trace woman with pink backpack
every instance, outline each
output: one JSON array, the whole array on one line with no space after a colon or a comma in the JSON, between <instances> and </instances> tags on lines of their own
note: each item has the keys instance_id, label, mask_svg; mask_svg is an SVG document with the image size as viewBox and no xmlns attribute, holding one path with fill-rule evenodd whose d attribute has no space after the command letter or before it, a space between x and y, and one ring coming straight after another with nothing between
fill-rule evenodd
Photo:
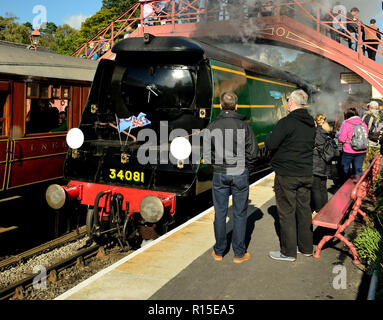
<instances>
[{"instance_id":1,"label":"woman with pink backpack","mask_svg":"<svg viewBox=\"0 0 383 320\"><path fill-rule=\"evenodd\" d=\"M350 108L345 113L345 120L341 128L338 140L343 143L342 167L343 179L344 183L351 175L351 163L355 174L361 177L363 172L362 167L366 155L368 144L368 127L358 115L356 108Z\"/></svg>"}]
</instances>

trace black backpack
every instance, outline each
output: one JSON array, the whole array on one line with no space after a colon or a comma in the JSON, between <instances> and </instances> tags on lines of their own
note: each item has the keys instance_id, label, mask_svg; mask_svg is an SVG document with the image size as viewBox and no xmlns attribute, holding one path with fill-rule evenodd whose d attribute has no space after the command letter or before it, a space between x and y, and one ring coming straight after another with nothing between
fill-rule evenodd
<instances>
[{"instance_id":1,"label":"black backpack","mask_svg":"<svg viewBox=\"0 0 383 320\"><path fill-rule=\"evenodd\" d=\"M324 143L323 148L324 149L320 150L316 147L317 150L319 154L326 163L327 161L327 163L331 161L335 158L340 156L340 154L337 143L331 138L328 135L326 138L326 142Z\"/></svg>"},{"instance_id":2,"label":"black backpack","mask_svg":"<svg viewBox=\"0 0 383 320\"><path fill-rule=\"evenodd\" d=\"M364 122L368 127L368 138L370 141L377 142L380 140L381 136L381 132L383 128L383 124L381 120L378 119L375 115L369 114L364 114L362 118Z\"/></svg>"}]
</instances>

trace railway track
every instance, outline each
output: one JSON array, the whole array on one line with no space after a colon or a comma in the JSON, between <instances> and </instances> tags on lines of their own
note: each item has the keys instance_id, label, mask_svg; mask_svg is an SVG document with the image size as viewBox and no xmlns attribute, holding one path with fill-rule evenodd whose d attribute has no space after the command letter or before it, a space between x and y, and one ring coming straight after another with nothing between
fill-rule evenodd
<instances>
[{"instance_id":1,"label":"railway track","mask_svg":"<svg viewBox=\"0 0 383 320\"><path fill-rule=\"evenodd\" d=\"M36 284L37 278L40 283L47 280L51 282L57 282L59 272L60 272L74 265L83 266L86 260L98 254L102 254L104 247L100 247L99 245L92 245L91 247L81 250L77 253L57 263L46 268L45 275L34 275L27 277L22 280L15 283L1 290L0 291L0 300L6 300L12 298L12 297L21 300L25 298L25 293L28 288Z\"/></svg>"},{"instance_id":2,"label":"railway track","mask_svg":"<svg viewBox=\"0 0 383 320\"><path fill-rule=\"evenodd\" d=\"M0 270L3 270L22 260L28 259L38 254L40 254L47 250L51 250L63 245L68 242L77 240L85 236L86 232L86 226L82 226L77 230L55 239L36 247L26 251L20 254L15 255L9 258L0 261Z\"/></svg>"},{"instance_id":3,"label":"railway track","mask_svg":"<svg viewBox=\"0 0 383 320\"><path fill-rule=\"evenodd\" d=\"M27 260L36 256L63 246L68 243L83 238L86 234L86 226L82 226L77 230L26 251L22 253L0 261L0 270L5 270L12 267L12 266L21 261ZM87 259L97 254L99 247L98 244L81 250L75 254L61 261L46 268L46 277L40 276L39 281L47 279L50 281L55 282L57 278L57 274L66 268L72 266L76 263L80 265ZM28 287L32 286L33 282L37 275L34 274L12 284L0 290L0 300L5 300L14 297L18 299L23 299L25 291Z\"/></svg>"}]
</instances>

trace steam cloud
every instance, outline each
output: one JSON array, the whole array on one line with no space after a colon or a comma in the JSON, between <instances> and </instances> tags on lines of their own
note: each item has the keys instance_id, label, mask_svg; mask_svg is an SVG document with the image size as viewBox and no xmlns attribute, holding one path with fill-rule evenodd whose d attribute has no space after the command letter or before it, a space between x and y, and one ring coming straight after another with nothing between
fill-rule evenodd
<instances>
[{"instance_id":1,"label":"steam cloud","mask_svg":"<svg viewBox=\"0 0 383 320\"><path fill-rule=\"evenodd\" d=\"M209 29L210 42L214 45L252 59L295 74L313 84L318 84L321 88L321 92L315 96L315 102L312 107L312 114L321 113L325 113L329 122L334 121L343 115L343 107L339 107L343 103L347 108L347 101L357 100L359 106L369 102L371 95L371 86L366 83L359 85L348 86L340 85L340 72L349 72L349 70L333 62L309 53L275 46L256 43L257 32L264 27L258 23L251 21L246 25L238 23L238 20L233 19L233 21L229 20L233 29L238 35L235 41L228 39L224 44L221 37L216 36L219 30ZM318 1L322 6L322 15L331 10L334 5L340 4L345 6L348 11L353 7L358 7L360 11L359 16L362 22L368 24L371 18L379 19L382 15L381 1L375 0L359 1L361 0L345 0L341 1L333 0L323 0ZM256 2L260 2L265 5L269 0L248 0L247 5L255 4ZM236 6L237 14L241 11L240 4L240 0ZM311 11L316 12L316 5L314 4ZM220 20L225 19L221 13ZM298 21L302 18L297 17ZM229 9L227 14L230 15ZM350 93L354 94L353 98Z\"/></svg>"}]
</instances>

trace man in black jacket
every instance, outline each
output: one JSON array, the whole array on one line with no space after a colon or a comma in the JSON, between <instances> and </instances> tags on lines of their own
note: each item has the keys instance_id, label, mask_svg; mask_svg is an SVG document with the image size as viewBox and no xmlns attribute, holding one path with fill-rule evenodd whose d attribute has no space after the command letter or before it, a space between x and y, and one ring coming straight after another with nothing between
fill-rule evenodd
<instances>
[{"instance_id":1,"label":"man in black jacket","mask_svg":"<svg viewBox=\"0 0 383 320\"><path fill-rule=\"evenodd\" d=\"M358 51L358 41L359 37L358 22L360 22L359 17L359 9L355 7L350 10L350 13L347 14L348 21L347 25L347 29L356 40L349 38L348 39L349 48L355 51Z\"/></svg>"},{"instance_id":2,"label":"man in black jacket","mask_svg":"<svg viewBox=\"0 0 383 320\"><path fill-rule=\"evenodd\" d=\"M257 159L258 149L258 144L253 131L249 125L244 121L245 117L236 112L238 99L234 93L226 92L221 97L221 103L220 107L222 111L215 121L210 124L204 132L204 163L213 165L214 172L212 189L215 212L214 228L216 241L212 254L213 258L217 261L221 261L224 252L227 246L226 221L230 193L233 197L233 228L232 243L234 254L234 263L240 263L250 259L250 254L246 252L245 238L246 230L249 189L249 172L253 171Z\"/></svg>"},{"instance_id":3,"label":"man in black jacket","mask_svg":"<svg viewBox=\"0 0 383 320\"><path fill-rule=\"evenodd\" d=\"M308 256L312 255L313 249L313 235L311 226L312 218L312 214L310 206L310 196L313 178L313 153L315 137L315 125L313 119L304 107L307 103L308 95L302 90L296 90L291 95L289 99L287 108L289 115L279 121L274 129L266 138L266 147L272 152L272 160L271 162L276 174L274 187L278 212L280 223L280 242L281 246L280 251L273 251L269 253L270 257L277 260L292 261L296 261L297 251L297 245L300 252Z\"/></svg>"}]
</instances>

